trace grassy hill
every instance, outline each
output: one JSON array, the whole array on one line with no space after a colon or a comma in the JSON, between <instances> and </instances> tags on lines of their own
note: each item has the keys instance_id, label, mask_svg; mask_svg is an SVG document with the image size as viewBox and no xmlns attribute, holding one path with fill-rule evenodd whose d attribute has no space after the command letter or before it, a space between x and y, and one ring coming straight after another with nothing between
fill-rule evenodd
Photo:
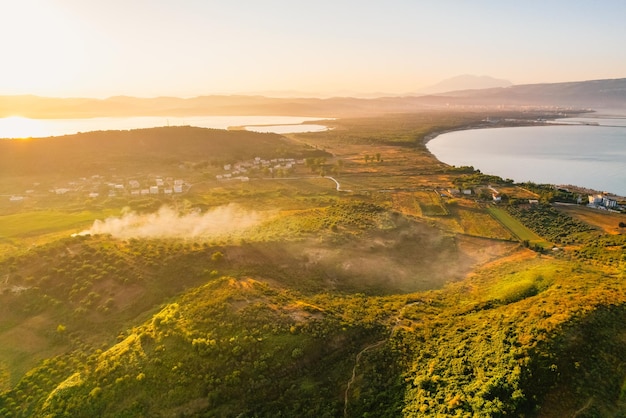
<instances>
[{"instance_id":1,"label":"grassy hill","mask_svg":"<svg viewBox=\"0 0 626 418\"><path fill-rule=\"evenodd\" d=\"M164 127L160 128L120 131L98 131L58 137L0 141L0 172L4 177L23 176L53 176L61 174L67 175L92 173L114 169L121 172L153 170L163 167L176 167L182 163L209 164L220 165L237 161L250 160L262 154L265 158L318 156L322 154L290 142L280 135L268 133L262 134L243 130L233 131L192 127Z\"/></svg>"},{"instance_id":2,"label":"grassy hill","mask_svg":"<svg viewBox=\"0 0 626 418\"><path fill-rule=\"evenodd\" d=\"M626 410L625 236L615 227L626 215L612 214L607 219L548 203L556 197L547 186L532 195L546 204L531 207L522 203L531 191L469 168L448 167L435 160L423 148L424 138L436 131L480 124L485 114L435 112L336 121L337 126L326 133L295 134L288 137L187 128L98 133L26 142L21 162L5 168L4 188L27 182L47 182L56 187L89 174L94 164L132 173L133 179L182 176L192 185L183 194L135 196L129 193L88 198L78 189L59 196L55 192L25 194L25 201L0 203L0 416L128 416L274 417L275 416L622 416ZM287 174L258 170L247 182L215 180L221 165L197 164L209 158L233 164L256 157L279 158L280 155L306 159ZM481 198L481 181L506 188L511 204L497 206ZM67 176L56 185L40 167L69 165L77 154L92 163L68 167ZM458 184L471 184L476 191L470 198L448 192ZM531 122L538 114L501 114ZM147 151L137 162L127 163L126 154Z\"/></svg>"}]
</instances>

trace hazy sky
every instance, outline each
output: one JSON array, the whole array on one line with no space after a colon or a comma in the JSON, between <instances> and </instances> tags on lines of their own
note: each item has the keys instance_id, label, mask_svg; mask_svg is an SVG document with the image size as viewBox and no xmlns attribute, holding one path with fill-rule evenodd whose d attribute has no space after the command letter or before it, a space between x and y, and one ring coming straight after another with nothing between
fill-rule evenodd
<instances>
[{"instance_id":1,"label":"hazy sky","mask_svg":"<svg viewBox=\"0 0 626 418\"><path fill-rule=\"evenodd\" d=\"M488 75L518 84L626 77L626 1L431 0L248 0L0 0L0 37L2 44L0 71L0 94L31 94L66 97L106 97L120 94L147 97L166 95L187 97L215 93L243 93L292 90L330 94L353 92L407 93L460 74Z\"/></svg>"}]
</instances>

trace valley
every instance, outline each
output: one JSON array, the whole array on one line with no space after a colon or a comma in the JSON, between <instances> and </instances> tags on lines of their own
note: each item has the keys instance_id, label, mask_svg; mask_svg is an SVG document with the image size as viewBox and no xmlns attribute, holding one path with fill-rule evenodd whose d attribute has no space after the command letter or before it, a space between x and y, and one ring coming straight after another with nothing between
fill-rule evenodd
<instances>
[{"instance_id":1,"label":"valley","mask_svg":"<svg viewBox=\"0 0 626 418\"><path fill-rule=\"evenodd\" d=\"M530 125L559 116L560 110L536 110L460 109L345 117L327 121L331 130L283 135L186 127L97 132L0 143L0 417L32 416L379 417L417 416L498 417L620 416L626 409L626 357L624 350L626 307L624 214L595 211L575 205L578 194L539 184L520 184L467 167L449 166L434 159L424 142L439 132L482 126L490 117L505 125Z\"/></svg>"}]
</instances>

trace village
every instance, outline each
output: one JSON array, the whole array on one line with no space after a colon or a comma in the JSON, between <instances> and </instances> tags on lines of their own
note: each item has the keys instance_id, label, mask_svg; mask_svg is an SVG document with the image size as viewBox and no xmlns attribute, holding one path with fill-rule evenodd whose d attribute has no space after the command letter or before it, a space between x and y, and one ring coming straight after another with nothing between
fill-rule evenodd
<instances>
[{"instance_id":1,"label":"village","mask_svg":"<svg viewBox=\"0 0 626 418\"><path fill-rule=\"evenodd\" d=\"M9 202L19 203L30 198L71 197L81 197L93 200L97 199L121 197L171 197L188 193L193 184L206 181L206 173L188 173L191 179L168 175L138 174L131 176L123 176L116 174L105 175L99 174L51 185L45 185L39 182L32 184L30 188L21 192L7 195ZM284 177L292 172L296 165L303 165L305 161L292 158L284 158L266 159L259 156L251 160L236 162L222 165L221 170L211 170L211 178L218 182L231 181L249 182L251 177Z\"/></svg>"},{"instance_id":2,"label":"village","mask_svg":"<svg viewBox=\"0 0 626 418\"><path fill-rule=\"evenodd\" d=\"M273 177L281 177L291 172L296 164L304 164L304 160L296 160L292 158L279 158L268 160L256 157L252 160L231 164L224 164L223 169L224 173L215 175L216 180L232 180L249 181L249 177L250 173L259 173Z\"/></svg>"}]
</instances>

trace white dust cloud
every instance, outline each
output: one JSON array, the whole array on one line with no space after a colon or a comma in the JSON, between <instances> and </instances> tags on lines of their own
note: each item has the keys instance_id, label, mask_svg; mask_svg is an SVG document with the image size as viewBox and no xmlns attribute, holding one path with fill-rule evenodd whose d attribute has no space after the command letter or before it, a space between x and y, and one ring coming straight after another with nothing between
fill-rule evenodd
<instances>
[{"instance_id":1,"label":"white dust cloud","mask_svg":"<svg viewBox=\"0 0 626 418\"><path fill-rule=\"evenodd\" d=\"M194 212L181 214L172 208L165 206L160 208L157 212L148 214L140 214L133 212L128 212L119 217L111 217L104 220L96 220L91 228L75 235L89 235L108 234L118 239L139 238L212 238L240 232L257 225L267 218L267 214L247 210L235 204L229 204L214 208L204 213Z\"/></svg>"}]
</instances>

